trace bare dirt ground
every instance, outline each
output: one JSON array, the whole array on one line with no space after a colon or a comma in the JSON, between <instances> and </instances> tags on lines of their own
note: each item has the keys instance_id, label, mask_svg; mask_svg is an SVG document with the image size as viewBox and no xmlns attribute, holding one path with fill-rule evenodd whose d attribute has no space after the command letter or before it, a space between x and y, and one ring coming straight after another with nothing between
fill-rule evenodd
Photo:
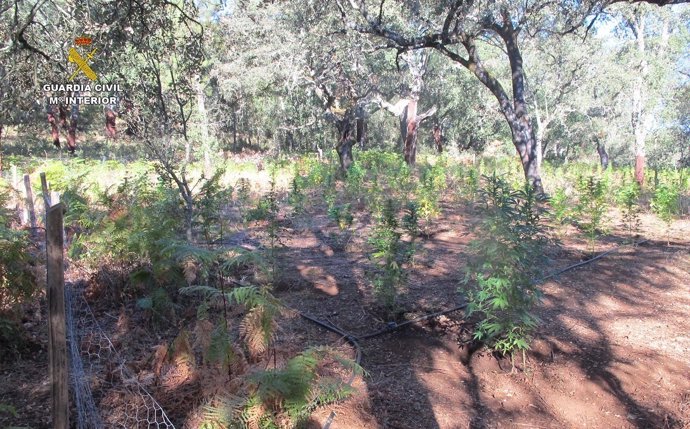
<instances>
[{"instance_id":1,"label":"bare dirt ground","mask_svg":"<svg viewBox=\"0 0 690 429\"><path fill-rule=\"evenodd\" d=\"M625 247L596 261L553 278L543 284L544 298L539 313L543 322L525 362L516 356L514 372L509 359L497 359L483 350L467 350L472 328L459 311L360 342L366 375L354 381L358 393L347 401L318 409L313 415L309 427L322 427L334 411L331 429L384 428L690 428L690 251L690 219L677 221L667 238L665 227L652 216L644 215L641 236L651 240L637 247ZM283 223L281 261L277 295L287 304L358 336L380 329L388 322L374 304L366 248L368 217L360 213L350 231L342 232L319 209ZM407 287L400 295L401 313L396 322L460 305L459 287L467 244L471 241L475 214L448 203L441 220L431 228L429 237L422 240ZM0 426L49 427L45 315L38 321L35 316L25 322L35 345L15 361L0 363L0 403L14 406L18 416L0 412ZM560 227L561 245L552 245L546 256L544 274L548 274L587 258L588 246L573 227ZM294 318L294 323L284 328L284 348L294 354L297 344L337 344L349 348L341 338L302 319ZM598 252L614 248L624 241L624 232L614 228L595 245ZM257 225L246 234L250 240L261 232ZM610 223L618 224L614 212Z\"/></svg>"},{"instance_id":2,"label":"bare dirt ground","mask_svg":"<svg viewBox=\"0 0 690 429\"><path fill-rule=\"evenodd\" d=\"M336 413L333 428L690 428L690 257L690 243L683 233L690 230L689 221L677 221L667 238L664 226L650 216L644 216L642 234L651 240L637 247L625 247L603 258L549 280L543 285L544 297L539 313L543 322L525 364L518 355L514 372L509 359L497 359L481 349L474 353L467 346L471 330L459 312L361 342L366 377L357 384L361 393L346 403L316 412L312 427L320 427L333 409ZM309 228L289 234L285 256L293 268L294 279L285 283L302 286L280 296L289 303L359 337L382 327L386 321L377 317L367 280L367 259L358 249L364 248L365 226L355 224L353 237L344 250L329 246L328 233L334 234L318 216L312 218ZM403 292L402 305L410 310L403 318L454 307L460 303L457 289L462 277L463 253L472 236L472 213L453 213L447 206L446 214L428 239L424 240L407 289ZM588 245L570 226L561 228L561 245L550 248L545 275L590 257ZM597 243L597 252L614 248L623 241L624 232L614 229Z\"/></svg>"}]
</instances>

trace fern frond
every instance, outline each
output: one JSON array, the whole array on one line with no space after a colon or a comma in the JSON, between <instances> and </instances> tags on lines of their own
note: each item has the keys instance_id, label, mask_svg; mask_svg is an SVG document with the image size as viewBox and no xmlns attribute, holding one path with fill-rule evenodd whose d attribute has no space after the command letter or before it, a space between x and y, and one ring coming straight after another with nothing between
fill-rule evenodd
<instances>
[{"instance_id":1,"label":"fern frond","mask_svg":"<svg viewBox=\"0 0 690 429\"><path fill-rule=\"evenodd\" d=\"M263 272L267 271L269 268L269 264L263 255L259 252L248 250L241 247L236 247L229 250L224 256L221 265L221 271L227 274L232 274L242 269L251 267Z\"/></svg>"},{"instance_id":2,"label":"fern frond","mask_svg":"<svg viewBox=\"0 0 690 429\"><path fill-rule=\"evenodd\" d=\"M257 306L248 312L248 313L243 319L240 325L240 334L244 340L252 357L257 358L262 354L267 351L270 344L273 338L276 325L272 317L264 306Z\"/></svg>"},{"instance_id":3,"label":"fern frond","mask_svg":"<svg viewBox=\"0 0 690 429\"><path fill-rule=\"evenodd\" d=\"M170 352L171 361L177 365L186 364L193 368L196 364L190 340L189 333L186 329L183 329L177 337L173 341Z\"/></svg>"},{"instance_id":4,"label":"fern frond","mask_svg":"<svg viewBox=\"0 0 690 429\"><path fill-rule=\"evenodd\" d=\"M203 285L194 285L180 288L179 291L182 295L192 296L193 295L200 295L206 299L210 299L219 298L222 296L222 292L216 288L211 286Z\"/></svg>"},{"instance_id":5,"label":"fern frond","mask_svg":"<svg viewBox=\"0 0 690 429\"><path fill-rule=\"evenodd\" d=\"M225 395L215 398L203 408L203 416L204 424L216 428L226 428L243 427L242 420L242 416L247 400L243 397L231 395Z\"/></svg>"}]
</instances>

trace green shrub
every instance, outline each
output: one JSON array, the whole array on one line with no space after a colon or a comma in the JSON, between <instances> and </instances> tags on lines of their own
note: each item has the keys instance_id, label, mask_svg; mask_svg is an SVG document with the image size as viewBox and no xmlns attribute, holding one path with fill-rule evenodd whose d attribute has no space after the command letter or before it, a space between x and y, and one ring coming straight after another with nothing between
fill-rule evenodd
<instances>
[{"instance_id":1,"label":"green shrub","mask_svg":"<svg viewBox=\"0 0 690 429\"><path fill-rule=\"evenodd\" d=\"M667 240L670 233L670 226L674 218L680 211L680 197L679 186L675 184L661 184L655 189L651 204L652 209L659 218L667 224Z\"/></svg>"},{"instance_id":2,"label":"green shrub","mask_svg":"<svg viewBox=\"0 0 690 429\"><path fill-rule=\"evenodd\" d=\"M202 427L206 429L221 429L233 427L256 428L304 427L310 415L316 407L345 399L355 391L337 377L322 375L319 371L326 361L335 361L347 369L361 373L361 368L351 360L343 359L331 349L323 347L315 347L308 349L287 361L283 367L258 371L248 376L248 396L226 396L218 398L206 407Z\"/></svg>"},{"instance_id":3,"label":"green shrub","mask_svg":"<svg viewBox=\"0 0 690 429\"><path fill-rule=\"evenodd\" d=\"M630 238L633 241L638 232L640 225L640 190L639 184L636 181L632 180L620 187L617 196L617 201L622 210L622 220Z\"/></svg>"},{"instance_id":4,"label":"green shrub","mask_svg":"<svg viewBox=\"0 0 690 429\"><path fill-rule=\"evenodd\" d=\"M233 187L223 188L220 182L225 173L225 169L217 169L211 177L207 179L202 176L202 185L199 192L195 197L194 211L195 215L194 224L199 226L207 242L211 242L218 235L222 240L223 232L223 225L222 208L232 199Z\"/></svg>"},{"instance_id":5,"label":"green shrub","mask_svg":"<svg viewBox=\"0 0 690 429\"><path fill-rule=\"evenodd\" d=\"M594 176L582 176L578 181L577 186L579 201L576 207L576 212L578 216L578 225L585 233L589 242L590 251L594 251L594 243L596 239L603 231L605 217L608 207L607 198L608 189L605 181L598 177Z\"/></svg>"},{"instance_id":6,"label":"green shrub","mask_svg":"<svg viewBox=\"0 0 690 429\"><path fill-rule=\"evenodd\" d=\"M9 200L10 194L9 188L0 180L0 359L8 353L17 351L21 346L23 341L22 328L19 323L21 304L33 298L38 291L38 287L31 268L34 263L30 250L30 243L28 235L25 231L19 231L12 229L12 213L5 208Z\"/></svg>"},{"instance_id":7,"label":"green shrub","mask_svg":"<svg viewBox=\"0 0 690 429\"><path fill-rule=\"evenodd\" d=\"M549 200L551 208L551 215L555 222L559 224L563 224L568 217L569 213L570 204L569 199L566 192L564 188L558 188L553 195Z\"/></svg>"},{"instance_id":8,"label":"green shrub","mask_svg":"<svg viewBox=\"0 0 690 429\"><path fill-rule=\"evenodd\" d=\"M400 223L397 218L398 206L392 199L387 199L377 217L377 222L368 241L372 249L371 258L377 266L373 281L375 295L377 299L387 312L394 312L398 290L405 284L407 274L403 266L412 259L414 252L414 247L401 240Z\"/></svg>"},{"instance_id":9,"label":"green shrub","mask_svg":"<svg viewBox=\"0 0 690 429\"><path fill-rule=\"evenodd\" d=\"M515 351L528 350L531 334L539 321L533 309L540 299L540 292L532 280L537 272L546 240L542 223L544 199L533 189L527 185L521 190L513 190L507 182L495 175L485 178L486 184L480 190L483 220L479 225L479 237L471 242L472 257L467 267L464 283L470 288L463 291L468 301L468 315L479 314L480 318L474 336L499 352L512 355Z\"/></svg>"}]
</instances>

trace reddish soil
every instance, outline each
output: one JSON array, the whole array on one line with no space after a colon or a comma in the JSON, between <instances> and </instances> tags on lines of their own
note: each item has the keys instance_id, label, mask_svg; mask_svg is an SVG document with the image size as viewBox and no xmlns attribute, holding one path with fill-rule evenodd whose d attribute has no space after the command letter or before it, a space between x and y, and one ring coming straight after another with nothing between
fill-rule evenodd
<instances>
[{"instance_id":1,"label":"reddish soil","mask_svg":"<svg viewBox=\"0 0 690 429\"><path fill-rule=\"evenodd\" d=\"M309 427L320 428L334 411L331 429L382 428L690 428L690 253L690 220L677 221L667 239L664 227L651 216L643 216L642 236L652 240L636 247L626 247L596 261L553 278L543 285L544 297L539 313L543 322L525 362L517 355L514 370L509 359L497 359L481 349L468 350L472 327L459 311L360 342L366 376L355 379L356 394L347 401L315 410ZM389 322L376 305L371 292L370 263L366 256L368 221L364 215L358 216L350 232L342 232L318 209L284 223L277 295L288 305L330 323L357 337L378 330ZM475 215L446 205L442 222L434 225L420 245L406 290L401 292L398 322L461 304L458 289ZM46 356L45 351L25 354L13 362L4 362L0 371L0 403L15 406L18 417L0 412L0 426L48 427ZM338 336L295 316L284 328L278 348L288 357L305 344L335 344L352 349ZM546 254L545 275L587 258L587 244L572 227L562 227L560 246L553 245ZM612 249L623 241L626 233L615 228L597 243L597 251ZM43 322L28 326L39 344L45 343ZM256 226L241 240L255 243L260 227ZM176 403L161 392L161 403ZM149 343L140 354L151 353Z\"/></svg>"},{"instance_id":2,"label":"reddish soil","mask_svg":"<svg viewBox=\"0 0 690 429\"><path fill-rule=\"evenodd\" d=\"M346 403L320 410L314 416L313 427L320 427L333 409L337 414L331 428L582 428L690 428L690 318L690 243L680 232L690 230L688 220L675 222L668 246L664 227L651 216L644 216L642 231L651 241L636 247L625 247L596 261L553 278L543 285L544 297L539 313L543 322L525 362L517 355L514 371L509 359L498 359L483 350L469 351L470 327L458 312L361 342L366 377L356 384L361 393ZM366 226L355 223L353 237L344 249L335 249L327 236L339 233L326 220L315 215L306 229L292 232L286 240L285 265L286 284L302 286L280 295L282 299L358 337L378 329L387 322L378 316L367 278L368 261L363 253ZM454 213L447 206L445 218L422 244L407 290L402 293L401 305L409 310L403 318L454 307L460 302L458 294L466 246L471 239L472 213ZM545 275L589 257L588 245L572 227L562 227L560 246L549 249ZM622 243L625 233L616 229L598 242L596 252L611 249Z\"/></svg>"}]
</instances>

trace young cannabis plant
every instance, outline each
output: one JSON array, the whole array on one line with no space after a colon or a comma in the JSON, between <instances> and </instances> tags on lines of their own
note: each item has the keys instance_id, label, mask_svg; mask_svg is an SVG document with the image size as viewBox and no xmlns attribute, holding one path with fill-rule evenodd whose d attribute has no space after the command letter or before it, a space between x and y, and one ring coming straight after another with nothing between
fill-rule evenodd
<instances>
[{"instance_id":1,"label":"young cannabis plant","mask_svg":"<svg viewBox=\"0 0 690 429\"><path fill-rule=\"evenodd\" d=\"M398 289L404 285L407 275L403 266L412 259L414 252L414 247L401 240L401 232L399 232L399 222L397 218L398 207L393 200L387 198L379 214L377 222L369 239L369 243L372 247L371 259L376 263L378 269L373 281L375 295L377 299L389 313L394 310ZM407 224L411 228L415 227L411 224ZM408 222L414 220L410 218Z\"/></svg>"},{"instance_id":2,"label":"young cannabis plant","mask_svg":"<svg viewBox=\"0 0 690 429\"><path fill-rule=\"evenodd\" d=\"M568 217L569 213L569 200L567 195L565 189L561 187L556 190L553 195L549 200L551 208L551 216L555 222L559 224L563 224Z\"/></svg>"},{"instance_id":3,"label":"young cannabis plant","mask_svg":"<svg viewBox=\"0 0 690 429\"><path fill-rule=\"evenodd\" d=\"M604 226L605 216L608 206L606 199L608 190L605 182L599 178L594 176L580 177L577 186L579 197L579 202L576 208L576 211L579 217L579 226L585 233L588 239L590 251L594 251L594 242L601 232Z\"/></svg>"},{"instance_id":4,"label":"young cannabis plant","mask_svg":"<svg viewBox=\"0 0 690 429\"><path fill-rule=\"evenodd\" d=\"M633 180L621 186L617 196L617 200L622 209L622 218L623 222L631 241L634 243L636 237L641 223L640 216L640 189L639 184Z\"/></svg>"},{"instance_id":5,"label":"young cannabis plant","mask_svg":"<svg viewBox=\"0 0 690 429\"><path fill-rule=\"evenodd\" d=\"M304 183L305 179L303 177L296 174L293 178L291 183L290 192L288 198L288 202L292 209L293 216L297 216L303 214L305 210L306 196L304 192Z\"/></svg>"},{"instance_id":6,"label":"young cannabis plant","mask_svg":"<svg viewBox=\"0 0 690 429\"><path fill-rule=\"evenodd\" d=\"M667 242L669 241L671 224L675 215L679 212L680 198L680 193L677 185L671 184L662 184L656 188L651 204L652 209L662 221L666 223L667 229L666 227Z\"/></svg>"},{"instance_id":7,"label":"young cannabis plant","mask_svg":"<svg viewBox=\"0 0 690 429\"><path fill-rule=\"evenodd\" d=\"M471 242L470 247L473 255L468 265L464 282L469 288L463 291L467 298L469 315L477 314L481 317L474 335L476 339L484 342L500 353L512 356L514 352L528 350L531 334L539 321L533 310L540 298L540 292L532 280L536 274L546 241L544 228L542 224L544 198L529 185L518 191L513 190L507 182L494 174L485 178L486 185L478 191L484 204L481 208L483 220L479 226L478 238Z\"/></svg>"}]
</instances>

